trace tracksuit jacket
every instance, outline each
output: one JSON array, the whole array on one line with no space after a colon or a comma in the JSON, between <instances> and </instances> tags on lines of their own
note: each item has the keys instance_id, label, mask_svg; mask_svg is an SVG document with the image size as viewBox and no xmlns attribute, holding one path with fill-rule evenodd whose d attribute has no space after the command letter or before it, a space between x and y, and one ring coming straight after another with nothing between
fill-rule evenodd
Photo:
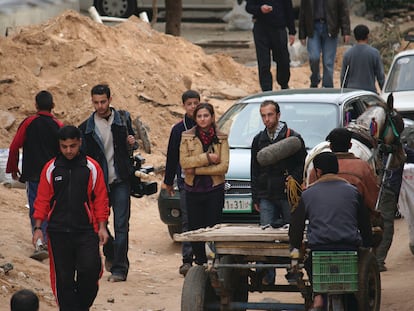
<instances>
[{"instance_id":1,"label":"tracksuit jacket","mask_svg":"<svg viewBox=\"0 0 414 311\"><path fill-rule=\"evenodd\" d=\"M63 126L62 122L56 119L54 115L46 111L39 111L34 115L28 117L22 121L9 148L9 155L6 169L6 173L18 172L19 150L23 146L22 174L20 178L21 182L31 181L32 182L38 182L41 171L45 163L57 155L59 150L57 133L59 128Z\"/></svg>"},{"instance_id":2,"label":"tracksuit jacket","mask_svg":"<svg viewBox=\"0 0 414 311\"><path fill-rule=\"evenodd\" d=\"M102 170L97 162L81 153L72 160L68 160L62 155L52 159L45 165L42 171L37 196L34 205L35 206L34 219L48 220L48 232L78 232L93 231L98 232L98 223L107 221L109 214L109 204L108 197L104 180Z\"/></svg>"}]
</instances>

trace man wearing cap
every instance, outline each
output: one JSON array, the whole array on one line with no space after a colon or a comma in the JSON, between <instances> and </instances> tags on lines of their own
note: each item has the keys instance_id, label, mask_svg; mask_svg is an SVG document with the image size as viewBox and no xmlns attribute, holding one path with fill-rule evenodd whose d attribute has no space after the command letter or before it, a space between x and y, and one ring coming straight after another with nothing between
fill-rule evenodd
<instances>
[{"instance_id":1,"label":"man wearing cap","mask_svg":"<svg viewBox=\"0 0 414 311\"><path fill-rule=\"evenodd\" d=\"M357 188L362 196L363 200L365 206L374 211L379 191L379 188L375 174L369 164L365 161L357 157L349 151L352 146L351 140L352 136L352 132L345 128L335 128L330 132L326 138L326 140L330 142L330 148L337 156L339 167L338 175L346 180ZM311 172L309 180L312 182L316 180L315 171Z\"/></svg>"},{"instance_id":2,"label":"man wearing cap","mask_svg":"<svg viewBox=\"0 0 414 311\"><path fill-rule=\"evenodd\" d=\"M357 250L360 246L369 247L372 245L372 233L368 209L363 206L361 195L357 189L344 179L338 176L338 161L336 155L331 152L322 152L314 158L313 163L317 181L312 184L303 192L297 208L293 211L289 231L290 244L292 249L300 249L302 245L305 220L308 219L307 233L308 247L313 251L317 250L322 251L327 250L331 251L336 250ZM321 295L315 295L313 310L322 310L324 303ZM311 259L305 262L305 267L310 277L312 276L311 265Z\"/></svg>"}]
</instances>

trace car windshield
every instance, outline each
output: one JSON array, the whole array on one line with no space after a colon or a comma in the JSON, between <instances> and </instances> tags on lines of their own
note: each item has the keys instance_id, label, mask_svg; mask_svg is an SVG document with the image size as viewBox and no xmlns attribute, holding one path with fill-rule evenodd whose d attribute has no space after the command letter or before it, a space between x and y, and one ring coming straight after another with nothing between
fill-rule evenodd
<instances>
[{"instance_id":1,"label":"car windshield","mask_svg":"<svg viewBox=\"0 0 414 311\"><path fill-rule=\"evenodd\" d=\"M281 116L280 120L286 122L288 127L300 133L305 142L306 148L310 149L325 139L331 129L339 126L339 109L337 105L326 103L287 103L279 102L281 112ZM260 108L260 103L241 103L233 106L221 117L217 123L221 131L229 134L229 143L231 148L250 148L254 136L264 129L259 110Z\"/></svg>"},{"instance_id":2,"label":"car windshield","mask_svg":"<svg viewBox=\"0 0 414 311\"><path fill-rule=\"evenodd\" d=\"M387 84L385 87L385 92L390 92L405 91L414 90L414 55L410 55L408 56L400 57L394 64L390 70L388 79Z\"/></svg>"}]
</instances>

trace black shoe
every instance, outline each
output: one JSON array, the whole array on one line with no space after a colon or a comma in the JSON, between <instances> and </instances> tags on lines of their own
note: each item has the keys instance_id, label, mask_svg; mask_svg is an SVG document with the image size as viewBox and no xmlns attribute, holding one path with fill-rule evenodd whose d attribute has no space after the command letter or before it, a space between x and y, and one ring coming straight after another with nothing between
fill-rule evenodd
<instances>
[{"instance_id":1,"label":"black shoe","mask_svg":"<svg viewBox=\"0 0 414 311\"><path fill-rule=\"evenodd\" d=\"M303 273L301 272L290 272L289 270L285 276L285 277L289 284L297 284L298 280L302 279L303 277Z\"/></svg>"},{"instance_id":2,"label":"black shoe","mask_svg":"<svg viewBox=\"0 0 414 311\"><path fill-rule=\"evenodd\" d=\"M179 268L179 273L185 277L189 270L192 266L192 264L190 263L183 263Z\"/></svg>"},{"instance_id":3,"label":"black shoe","mask_svg":"<svg viewBox=\"0 0 414 311\"><path fill-rule=\"evenodd\" d=\"M276 274L275 270L271 269L267 269L266 268L264 277L262 279L262 285L266 285L265 286L269 285L273 285L275 284Z\"/></svg>"},{"instance_id":4,"label":"black shoe","mask_svg":"<svg viewBox=\"0 0 414 311\"><path fill-rule=\"evenodd\" d=\"M112 264L113 266L112 260L107 258L106 256L105 259L105 263L104 261L105 270L109 272L111 272Z\"/></svg>"},{"instance_id":5,"label":"black shoe","mask_svg":"<svg viewBox=\"0 0 414 311\"><path fill-rule=\"evenodd\" d=\"M396 210L394 217L394 219L401 219L402 217L402 216L399 210Z\"/></svg>"},{"instance_id":6,"label":"black shoe","mask_svg":"<svg viewBox=\"0 0 414 311\"><path fill-rule=\"evenodd\" d=\"M49 256L48 252L44 250L36 250L30 257L30 258L40 261L42 261L48 258Z\"/></svg>"},{"instance_id":7,"label":"black shoe","mask_svg":"<svg viewBox=\"0 0 414 311\"><path fill-rule=\"evenodd\" d=\"M112 275L108 277L108 281L111 282L121 282L126 281L126 276L119 274L112 274Z\"/></svg>"},{"instance_id":8,"label":"black shoe","mask_svg":"<svg viewBox=\"0 0 414 311\"><path fill-rule=\"evenodd\" d=\"M43 245L41 245L37 247L36 248L34 252L30 257L31 258L40 261L42 261L50 257L48 251L47 246Z\"/></svg>"}]
</instances>

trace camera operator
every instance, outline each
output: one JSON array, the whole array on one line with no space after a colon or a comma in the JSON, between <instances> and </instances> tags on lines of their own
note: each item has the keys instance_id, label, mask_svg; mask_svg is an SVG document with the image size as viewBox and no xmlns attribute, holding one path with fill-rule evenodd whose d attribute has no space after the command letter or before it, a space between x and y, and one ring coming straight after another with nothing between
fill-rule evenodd
<instances>
[{"instance_id":1,"label":"camera operator","mask_svg":"<svg viewBox=\"0 0 414 311\"><path fill-rule=\"evenodd\" d=\"M131 203L130 196L130 177L133 171L133 168L130 157L130 151L136 143L129 113L125 112L126 124L122 119L121 113L110 106L112 99L110 89L108 85L100 84L93 87L91 91L91 99L95 110L88 119L83 122L79 127L83 135L82 144L83 150L88 155L95 159L99 163L103 170L109 194L110 204L113 210L114 220L115 239L110 236L108 243L104 246L105 264L105 268L111 272L108 281L113 282L126 281L129 268L128 250L130 208Z\"/></svg>"}]
</instances>

